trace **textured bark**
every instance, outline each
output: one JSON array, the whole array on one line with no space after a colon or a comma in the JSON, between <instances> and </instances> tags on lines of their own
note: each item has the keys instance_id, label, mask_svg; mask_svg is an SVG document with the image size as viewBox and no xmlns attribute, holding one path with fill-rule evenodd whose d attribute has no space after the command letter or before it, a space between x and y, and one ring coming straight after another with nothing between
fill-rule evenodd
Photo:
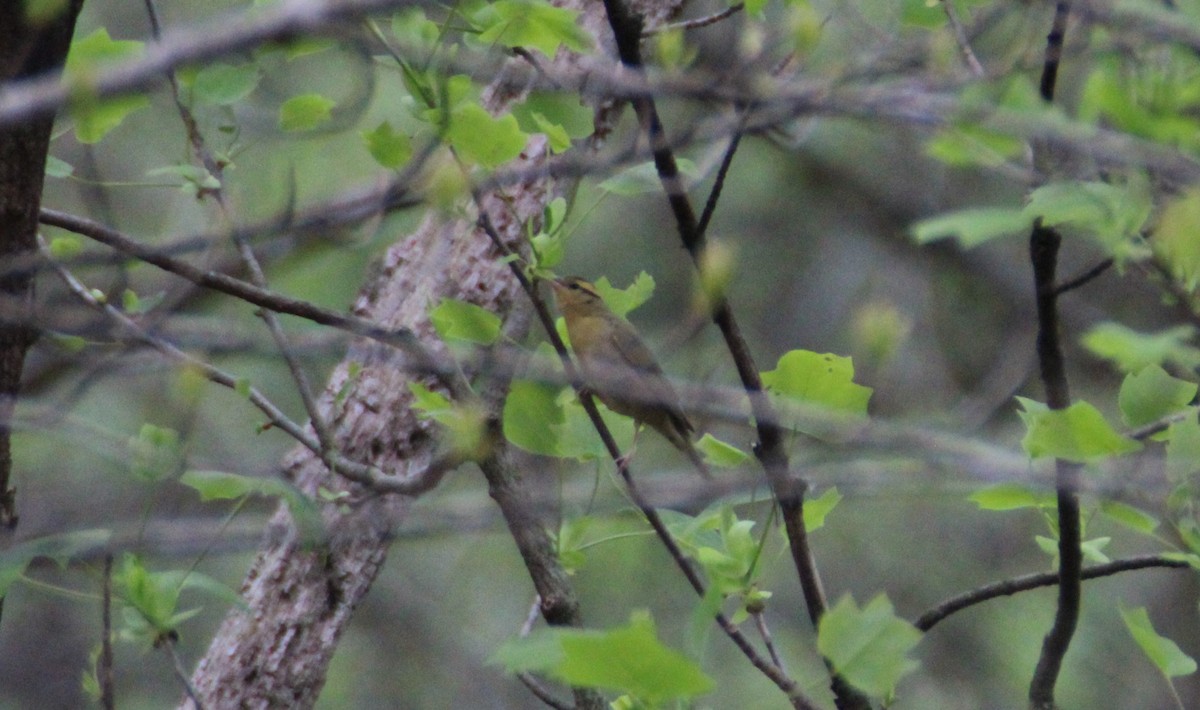
<instances>
[{"instance_id":1,"label":"textured bark","mask_svg":"<svg viewBox=\"0 0 1200 710\"><path fill-rule=\"evenodd\" d=\"M12 462L9 424L18 392L26 352L38 336L30 318L34 291L33 274L26 270L9 268L14 263L26 262L36 250L36 229L53 116L46 116L0 129L0 528L11 529L16 523L15 499L10 484ZM82 0L72 0L57 17L44 24L34 25L25 22L23 2L0 2L0 83L8 83L59 71L65 60Z\"/></svg>"}]
</instances>

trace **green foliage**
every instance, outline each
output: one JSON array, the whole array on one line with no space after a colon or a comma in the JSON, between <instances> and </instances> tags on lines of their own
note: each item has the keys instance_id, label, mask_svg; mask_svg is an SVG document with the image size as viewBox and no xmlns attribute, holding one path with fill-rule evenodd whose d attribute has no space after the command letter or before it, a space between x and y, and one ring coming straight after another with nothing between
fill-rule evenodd
<instances>
[{"instance_id":1,"label":"green foliage","mask_svg":"<svg viewBox=\"0 0 1200 710\"><path fill-rule=\"evenodd\" d=\"M103 529L91 529L36 538L13 544L0 552L0 597L6 595L10 586L21 578L30 563L37 558L48 558L60 566L65 566L74 558L84 553L100 549L107 545L111 537L111 531Z\"/></svg>"},{"instance_id":2,"label":"green foliage","mask_svg":"<svg viewBox=\"0 0 1200 710\"><path fill-rule=\"evenodd\" d=\"M1118 397L1118 403L1125 421L1130 426L1137 427L1154 422L1166 416L1183 410L1193 401L1198 389L1196 384L1172 377L1158 365L1149 365L1138 372L1127 375L1122 384Z\"/></svg>"},{"instance_id":3,"label":"green foliage","mask_svg":"<svg viewBox=\"0 0 1200 710\"><path fill-rule=\"evenodd\" d=\"M583 53L592 49L591 36L577 23L578 11L555 7L542 0L498 0L485 6L472 17L480 30L479 40L486 43L496 43L508 47L531 47L539 50L548 57L553 58L559 46L564 46L573 51Z\"/></svg>"},{"instance_id":4,"label":"green foliage","mask_svg":"<svg viewBox=\"0 0 1200 710\"><path fill-rule=\"evenodd\" d=\"M1151 243L1155 254L1179 283L1190 292L1195 291L1200 278L1200 240L1195 237L1200 231L1200 188L1190 188L1180 195L1169 200L1163 209Z\"/></svg>"},{"instance_id":5,"label":"green foliage","mask_svg":"<svg viewBox=\"0 0 1200 710\"><path fill-rule=\"evenodd\" d=\"M220 182L205 167L185 163L156 168L147 171L147 175L153 177L164 175L171 175L181 179L180 189L191 196L196 197L206 191L221 189Z\"/></svg>"},{"instance_id":6,"label":"green foliage","mask_svg":"<svg viewBox=\"0 0 1200 710\"><path fill-rule=\"evenodd\" d=\"M220 62L204 67L191 77L190 85L197 103L225 106L234 104L242 100L255 90L261 78L259 67L253 63L232 64Z\"/></svg>"},{"instance_id":7,"label":"green foliage","mask_svg":"<svg viewBox=\"0 0 1200 710\"><path fill-rule=\"evenodd\" d=\"M1026 143L1019 138L988 130L976 125L965 124L940 130L925 143L926 154L935 159L948 165L960 167L969 166L996 167L1023 154L1026 149ZM964 246L970 246L985 240L976 235L970 243L964 235Z\"/></svg>"},{"instance_id":8,"label":"green foliage","mask_svg":"<svg viewBox=\"0 0 1200 710\"><path fill-rule=\"evenodd\" d=\"M696 449L702 453L706 462L714 466L722 468L735 468L743 463L749 458L748 454L740 449L709 434L705 433L695 444Z\"/></svg>"},{"instance_id":9,"label":"green foliage","mask_svg":"<svg viewBox=\"0 0 1200 710\"><path fill-rule=\"evenodd\" d=\"M202 501L227 500L240 500L251 496L278 497L287 502L288 507L304 541L308 544L314 544L324 538L324 525L319 511L314 502L300 491L281 479L270 477L253 477L219 471L190 470L180 475L179 483L198 492Z\"/></svg>"},{"instance_id":10,"label":"green foliage","mask_svg":"<svg viewBox=\"0 0 1200 710\"><path fill-rule=\"evenodd\" d=\"M1200 425L1193 416L1174 423L1168 429L1167 455L1165 467L1168 479L1175 483L1185 483L1200 470Z\"/></svg>"},{"instance_id":11,"label":"green foliage","mask_svg":"<svg viewBox=\"0 0 1200 710\"><path fill-rule=\"evenodd\" d=\"M516 118L510 114L495 118L477 103L466 103L453 110L445 137L464 159L481 165L487 168L495 168L517 157L525 147L529 135L520 130Z\"/></svg>"},{"instance_id":12,"label":"green foliage","mask_svg":"<svg viewBox=\"0 0 1200 710\"><path fill-rule=\"evenodd\" d=\"M1176 643L1158 634L1154 628L1144 607L1132 609L1121 608L1121 615L1129 632L1148 658L1163 675L1166 679L1193 674L1197 669L1196 661L1181 651Z\"/></svg>"},{"instance_id":13,"label":"green foliage","mask_svg":"<svg viewBox=\"0 0 1200 710\"><path fill-rule=\"evenodd\" d=\"M560 448L556 427L564 423L564 413L557 401L559 388L541 383L525 380L513 380L502 413L502 430L508 441L527 452L551 456L558 455Z\"/></svg>"},{"instance_id":14,"label":"green foliage","mask_svg":"<svg viewBox=\"0 0 1200 710\"><path fill-rule=\"evenodd\" d=\"M1114 430L1094 406L1084 401L1079 401L1062 410L1051 410L1044 404L1018 396L1023 411L1019 413L1027 429L1022 445L1031 458L1052 457L1079 463L1085 463L1140 450L1142 446L1139 442L1124 436Z\"/></svg>"},{"instance_id":15,"label":"green foliage","mask_svg":"<svg viewBox=\"0 0 1200 710\"><path fill-rule=\"evenodd\" d=\"M434 420L444 427L445 445L457 455L469 459L475 459L485 453L486 413L473 406L461 405L456 404L441 394L430 390L417 382L409 382L409 388L415 397L413 405L422 418Z\"/></svg>"},{"instance_id":16,"label":"green foliage","mask_svg":"<svg viewBox=\"0 0 1200 710\"><path fill-rule=\"evenodd\" d=\"M588 687L629 694L655 707L673 699L695 698L711 691L716 685L693 661L659 641L655 626L648 613L634 613L629 624L606 631L579 630L558 628L538 631L528 637L507 642L493 655L492 662L503 665L510 673L527 672L543 673L571 686Z\"/></svg>"},{"instance_id":17,"label":"green foliage","mask_svg":"<svg viewBox=\"0 0 1200 710\"><path fill-rule=\"evenodd\" d=\"M114 576L115 587L123 604L123 625L120 631L121 638L149 648L177 638L179 625L200 612L200 607L179 611L179 595L186 589L198 589L209 593L226 602L237 605L242 603L236 592L208 577L196 572L171 571L151 573L136 555L126 554Z\"/></svg>"},{"instance_id":18,"label":"green foliage","mask_svg":"<svg viewBox=\"0 0 1200 710\"><path fill-rule=\"evenodd\" d=\"M1153 535L1159 524L1158 518L1127 504L1115 501L1102 501L1099 508L1101 513L1110 519L1134 531L1147 535Z\"/></svg>"},{"instance_id":19,"label":"green foliage","mask_svg":"<svg viewBox=\"0 0 1200 710\"><path fill-rule=\"evenodd\" d=\"M821 619L818 630L817 649L850 684L873 696L882 697L890 694L900 679L917 668L918 663L907 656L920 640L922 633L906 621L896 616L892 605L885 595L878 595L862 610L847 593Z\"/></svg>"},{"instance_id":20,"label":"green foliage","mask_svg":"<svg viewBox=\"0 0 1200 710\"><path fill-rule=\"evenodd\" d=\"M946 238L956 238L964 248L972 248L997 238L1028 231L1033 223L1021 209L998 208L973 208L960 210L919 221L910 229L917 244L926 244Z\"/></svg>"},{"instance_id":21,"label":"green foliage","mask_svg":"<svg viewBox=\"0 0 1200 710\"><path fill-rule=\"evenodd\" d=\"M773 371L762 372L762 381L771 393L793 403L826 411L833 414L865 416L872 389L853 382L854 370L851 358L802 350L794 350L782 355ZM805 425L797 421L796 426L804 430Z\"/></svg>"},{"instance_id":22,"label":"green foliage","mask_svg":"<svg viewBox=\"0 0 1200 710\"><path fill-rule=\"evenodd\" d=\"M307 93L292 97L283 103L279 110L278 124L280 129L286 132L301 132L310 131L329 123L332 119L332 110L336 104L334 100L317 93Z\"/></svg>"},{"instance_id":23,"label":"green foliage","mask_svg":"<svg viewBox=\"0 0 1200 710\"><path fill-rule=\"evenodd\" d=\"M178 432L172 429L144 423L137 435L128 439L127 444L130 456L130 465L132 473L139 479L149 482L156 482L178 475L183 464L183 451Z\"/></svg>"},{"instance_id":24,"label":"green foliage","mask_svg":"<svg viewBox=\"0 0 1200 710\"><path fill-rule=\"evenodd\" d=\"M112 63L141 56L145 44L141 42L112 40L105 28L99 28L90 34L73 42L65 65L64 76L72 90L71 110L76 123L75 129L76 139L85 144L98 143L107 134L121 124L128 115L149 105L149 99L142 95L131 95L98 100L90 89L90 83L100 70Z\"/></svg>"},{"instance_id":25,"label":"green foliage","mask_svg":"<svg viewBox=\"0 0 1200 710\"><path fill-rule=\"evenodd\" d=\"M1045 227L1067 227L1079 230L1098 241L1118 263L1143 258L1149 254L1140 237L1141 230L1149 217L1152 207L1148 183L1144 180L1132 180L1123 185L1099 182L1070 182L1052 183L1034 190L1024 211L1027 217L1040 220Z\"/></svg>"},{"instance_id":26,"label":"green foliage","mask_svg":"<svg viewBox=\"0 0 1200 710\"><path fill-rule=\"evenodd\" d=\"M1103 323L1088 330L1081 339L1082 344L1095 355L1110 361L1120 370L1127 373L1140 371L1150 365L1172 365L1189 370L1200 366L1200 349L1187 344L1195 335L1195 330L1192 326L1182 325L1154 333L1142 333L1115 323Z\"/></svg>"},{"instance_id":27,"label":"green foliage","mask_svg":"<svg viewBox=\"0 0 1200 710\"><path fill-rule=\"evenodd\" d=\"M381 166L391 169L399 168L408 162L412 155L411 141L405 133L396 131L387 120L383 120L373 131L365 131L360 134L371 155Z\"/></svg>"},{"instance_id":28,"label":"green foliage","mask_svg":"<svg viewBox=\"0 0 1200 710\"><path fill-rule=\"evenodd\" d=\"M843 498L836 486L832 486L816 498L808 498L805 502L803 512L805 531L812 532L824 526L825 521L828 516Z\"/></svg>"},{"instance_id":29,"label":"green foliage","mask_svg":"<svg viewBox=\"0 0 1200 710\"><path fill-rule=\"evenodd\" d=\"M470 342L483 345L492 345L500 335L501 320L495 314L477 305L453 299L443 299L429 314L437 332L443 339Z\"/></svg>"},{"instance_id":30,"label":"green foliage","mask_svg":"<svg viewBox=\"0 0 1200 710\"><path fill-rule=\"evenodd\" d=\"M561 262L565 255L565 246L566 234L562 228L564 223L567 211L567 201L560 196L551 201L543 211L542 229L530 238L530 242L533 265L532 273L541 278L551 278L553 268Z\"/></svg>"},{"instance_id":31,"label":"green foliage","mask_svg":"<svg viewBox=\"0 0 1200 710\"><path fill-rule=\"evenodd\" d=\"M984 488L970 495L968 499L984 510L1002 511L1029 508L1054 508L1056 504L1056 497L1052 492L1037 491L1016 483L1003 483Z\"/></svg>"},{"instance_id":32,"label":"green foliage","mask_svg":"<svg viewBox=\"0 0 1200 710\"><path fill-rule=\"evenodd\" d=\"M643 270L628 287L621 289L614 287L606 277L602 276L594 282L594 286L607 306L616 314L623 317L649 300L655 290L656 284L655 279Z\"/></svg>"},{"instance_id":33,"label":"green foliage","mask_svg":"<svg viewBox=\"0 0 1200 710\"><path fill-rule=\"evenodd\" d=\"M72 176L74 172L74 167L70 164L62 160L51 155L47 156L45 172L47 177L58 178L66 178Z\"/></svg>"}]
</instances>

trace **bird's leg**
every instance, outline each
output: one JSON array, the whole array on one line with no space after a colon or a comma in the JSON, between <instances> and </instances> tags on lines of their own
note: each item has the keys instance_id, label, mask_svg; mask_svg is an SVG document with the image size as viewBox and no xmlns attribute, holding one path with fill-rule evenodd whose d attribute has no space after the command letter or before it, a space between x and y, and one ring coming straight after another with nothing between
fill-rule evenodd
<instances>
[{"instance_id":1,"label":"bird's leg","mask_svg":"<svg viewBox=\"0 0 1200 710\"><path fill-rule=\"evenodd\" d=\"M633 456L636 452L637 440L643 425L639 422L635 422L634 431L631 445L628 451L617 458L615 462L619 470L627 467Z\"/></svg>"}]
</instances>

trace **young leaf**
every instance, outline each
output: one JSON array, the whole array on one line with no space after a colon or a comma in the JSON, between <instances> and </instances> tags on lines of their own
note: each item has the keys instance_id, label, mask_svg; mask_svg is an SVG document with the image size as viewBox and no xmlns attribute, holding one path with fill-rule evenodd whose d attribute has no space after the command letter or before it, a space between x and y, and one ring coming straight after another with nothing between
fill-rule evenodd
<instances>
[{"instance_id":1,"label":"young leaf","mask_svg":"<svg viewBox=\"0 0 1200 710\"><path fill-rule=\"evenodd\" d=\"M1028 428L1022 444L1030 458L1053 457L1079 463L1083 463L1133 452L1142 449L1141 443L1120 434L1113 429L1095 407L1084 401L1077 402L1064 410L1051 410L1041 403L1018 397L1025 411L1019 413Z\"/></svg>"},{"instance_id":2,"label":"young leaf","mask_svg":"<svg viewBox=\"0 0 1200 710\"><path fill-rule=\"evenodd\" d=\"M1198 389L1197 384L1171 377L1157 364L1149 365L1138 372L1127 375L1122 384L1118 397L1118 403L1125 421L1129 426L1136 427L1148 424L1168 415L1183 410L1194 398Z\"/></svg>"},{"instance_id":3,"label":"young leaf","mask_svg":"<svg viewBox=\"0 0 1200 710\"><path fill-rule=\"evenodd\" d=\"M607 277L601 276L594 284L598 292L605 303L613 312L622 317L646 302L652 295L656 286L655 279L643 270L626 289L619 289L611 285Z\"/></svg>"},{"instance_id":4,"label":"young leaf","mask_svg":"<svg viewBox=\"0 0 1200 710\"><path fill-rule=\"evenodd\" d=\"M963 248L971 248L1000 237L1021 233L1028 232L1032 223L1022 210L1014 208L977 208L961 210L926 219L915 224L910 230L917 244L925 244L948 238L957 238Z\"/></svg>"},{"instance_id":5,"label":"young leaf","mask_svg":"<svg viewBox=\"0 0 1200 710\"><path fill-rule=\"evenodd\" d=\"M706 462L713 466L723 468L736 468L749 458L748 454L732 445L714 437L706 432L695 445L697 450L702 453Z\"/></svg>"},{"instance_id":6,"label":"young leaf","mask_svg":"<svg viewBox=\"0 0 1200 710\"><path fill-rule=\"evenodd\" d=\"M803 512L805 531L812 532L823 527L826 518L843 498L843 497L835 486L828 489L818 497L805 500Z\"/></svg>"},{"instance_id":7,"label":"young leaf","mask_svg":"<svg viewBox=\"0 0 1200 710\"><path fill-rule=\"evenodd\" d=\"M107 545L111 537L111 531L102 529L90 529L27 540L13 545L0 552L0 596L5 595L12 583L20 579L30 562L39 557L51 559L61 566L65 566L71 559L81 554Z\"/></svg>"},{"instance_id":8,"label":"young leaf","mask_svg":"<svg viewBox=\"0 0 1200 710\"><path fill-rule=\"evenodd\" d=\"M540 383L524 380L514 380L506 399L503 414L503 431L506 438L516 446L532 453L554 456L559 455L558 437L555 426L564 423L564 412L557 402L558 388Z\"/></svg>"},{"instance_id":9,"label":"young leaf","mask_svg":"<svg viewBox=\"0 0 1200 710\"><path fill-rule=\"evenodd\" d=\"M1195 417L1189 417L1181 421L1173 423L1168 429L1168 438L1166 462L1166 473L1168 480L1178 484L1186 481L1200 470L1200 426Z\"/></svg>"},{"instance_id":10,"label":"young leaf","mask_svg":"<svg viewBox=\"0 0 1200 710\"><path fill-rule=\"evenodd\" d=\"M1173 277L1189 291L1195 291L1200 280L1200 240L1195 238L1200 228L1200 188L1193 187L1166 203L1151 242L1155 253L1168 267Z\"/></svg>"},{"instance_id":11,"label":"young leaf","mask_svg":"<svg viewBox=\"0 0 1200 710\"><path fill-rule=\"evenodd\" d=\"M395 131L389 122L384 119L374 130L360 134L373 158L383 167L391 169L396 169L408 162L412 155L412 148L410 139L405 133Z\"/></svg>"},{"instance_id":12,"label":"young leaf","mask_svg":"<svg viewBox=\"0 0 1200 710\"><path fill-rule=\"evenodd\" d=\"M231 105L245 98L257 87L260 77L258 66L252 63L238 64L216 63L199 70L193 79L191 85L197 100L202 103L218 105Z\"/></svg>"},{"instance_id":13,"label":"young leaf","mask_svg":"<svg viewBox=\"0 0 1200 710\"><path fill-rule=\"evenodd\" d=\"M1054 507L1057 499L1053 493L1045 492L1037 492L1019 484L1011 483L1003 483L984 488L970 495L968 499L978 505L980 509L987 510L1001 511L1028 508L1041 508Z\"/></svg>"},{"instance_id":14,"label":"young leaf","mask_svg":"<svg viewBox=\"0 0 1200 710\"><path fill-rule=\"evenodd\" d=\"M710 692L716 684L699 666L682 654L668 647L658 640L655 626L648 613L633 614L628 625L605 631L565 629L549 629L522 639L510 641L500 648L491 660L505 666L509 672L543 672L571 686L598 688L632 695L654 704L678 698L693 698Z\"/></svg>"},{"instance_id":15,"label":"young leaf","mask_svg":"<svg viewBox=\"0 0 1200 710\"><path fill-rule=\"evenodd\" d=\"M1121 609L1121 614L1126 626L1130 633L1146 655L1164 676L1169 679L1194 673L1197 669L1196 661L1181 651L1176 643L1158 634L1152 624L1144 607L1132 609Z\"/></svg>"},{"instance_id":16,"label":"young leaf","mask_svg":"<svg viewBox=\"0 0 1200 710\"><path fill-rule=\"evenodd\" d=\"M446 139L459 153L467 161L479 164L486 168L494 168L517 157L525 147L529 136L520 130L516 118L509 114L495 118L476 102L467 102L452 111L450 123L445 135Z\"/></svg>"},{"instance_id":17,"label":"young leaf","mask_svg":"<svg viewBox=\"0 0 1200 710\"><path fill-rule=\"evenodd\" d=\"M794 350L785 354L779 359L776 369L762 373L763 383L774 393L805 404L825 408L835 412L865 416L872 389L853 382L854 370L851 358L826 353L822 354L804 350Z\"/></svg>"},{"instance_id":18,"label":"young leaf","mask_svg":"<svg viewBox=\"0 0 1200 710\"><path fill-rule=\"evenodd\" d=\"M553 58L560 44L576 52L586 52L592 47L590 35L577 23L578 11L554 7L544 0L498 0L490 5L488 16L492 22L484 28L479 38L481 42L491 43L495 42L507 47L532 47L538 49L549 58Z\"/></svg>"},{"instance_id":19,"label":"young leaf","mask_svg":"<svg viewBox=\"0 0 1200 710\"><path fill-rule=\"evenodd\" d=\"M159 481L176 474L182 463L182 448L178 434L175 430L146 423L141 428L137 436L129 438L127 443L130 454L130 467L135 476L145 481L152 482Z\"/></svg>"},{"instance_id":20,"label":"young leaf","mask_svg":"<svg viewBox=\"0 0 1200 710\"><path fill-rule=\"evenodd\" d=\"M1159 524L1158 519L1134 507L1117 501L1102 501L1100 505L1100 512L1107 517L1116 522L1135 531L1148 535L1153 535Z\"/></svg>"},{"instance_id":21,"label":"young leaf","mask_svg":"<svg viewBox=\"0 0 1200 710\"><path fill-rule=\"evenodd\" d=\"M918 663L906 655L920 641L921 633L908 622L896 616L889 600L882 593L861 610L847 593L821 620L818 629L818 650L850 684L871 695L879 697L891 693L899 679L916 668Z\"/></svg>"},{"instance_id":22,"label":"young leaf","mask_svg":"<svg viewBox=\"0 0 1200 710\"><path fill-rule=\"evenodd\" d=\"M1084 334L1081 341L1086 348L1099 357L1111 361L1122 372L1137 372L1150 365L1161 365L1170 363L1187 370L1200 366L1200 350L1186 343L1195 336L1194 327L1186 325L1178 326L1155 333L1141 333L1112 322L1097 325Z\"/></svg>"},{"instance_id":23,"label":"young leaf","mask_svg":"<svg viewBox=\"0 0 1200 710\"><path fill-rule=\"evenodd\" d=\"M331 121L332 117L332 109L336 105L335 101L316 93L308 93L293 97L284 102L280 108L278 123L280 129L287 132L301 132L313 130Z\"/></svg>"},{"instance_id":24,"label":"young leaf","mask_svg":"<svg viewBox=\"0 0 1200 710\"><path fill-rule=\"evenodd\" d=\"M501 321L495 314L477 305L452 299L443 299L430 313L430 318L442 339L466 341L484 345L493 344L500 334Z\"/></svg>"}]
</instances>

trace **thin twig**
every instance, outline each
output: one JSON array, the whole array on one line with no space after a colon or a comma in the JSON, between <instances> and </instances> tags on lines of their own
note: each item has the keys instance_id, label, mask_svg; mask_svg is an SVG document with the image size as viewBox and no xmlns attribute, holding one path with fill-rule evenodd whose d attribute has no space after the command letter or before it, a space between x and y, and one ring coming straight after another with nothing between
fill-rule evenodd
<instances>
[{"instance_id":1,"label":"thin twig","mask_svg":"<svg viewBox=\"0 0 1200 710\"><path fill-rule=\"evenodd\" d=\"M715 24L730 17L744 9L744 3L738 2L725 9L709 15L664 25L643 31L642 36L647 37L666 32L680 30L684 31L701 28Z\"/></svg>"},{"instance_id":2,"label":"thin twig","mask_svg":"<svg viewBox=\"0 0 1200 710\"><path fill-rule=\"evenodd\" d=\"M1082 273L1064 282L1057 285L1053 290L1054 296L1060 296L1067 292L1081 287L1098 277L1104 273L1115 264L1115 259L1110 256Z\"/></svg>"},{"instance_id":3,"label":"thin twig","mask_svg":"<svg viewBox=\"0 0 1200 710\"><path fill-rule=\"evenodd\" d=\"M711 304L713 321L722 333L749 399L756 421L759 440L755 450L781 511L790 544L789 548L800 580L810 621L815 627L825 612L826 604L825 595L804 525L803 510L806 482L791 475L782 427L767 423L774 419L773 407L765 394L759 370L724 294L717 294ZM698 229L699 223L684 187L652 94L633 99L633 106L653 154L655 167L675 219L681 240L696 267L702 266L706 236ZM642 64L640 48L642 21L622 0L604 0L607 18L613 31L620 60L637 73L641 73ZM833 691L841 708L870 708L870 699L844 681L826 658Z\"/></svg>"},{"instance_id":4,"label":"thin twig","mask_svg":"<svg viewBox=\"0 0 1200 710\"><path fill-rule=\"evenodd\" d=\"M959 18L952 0L941 0L941 5L947 17L948 22L957 43L963 55L964 61L973 74L977 77L982 78L987 74L972 49L966 31Z\"/></svg>"},{"instance_id":5,"label":"thin twig","mask_svg":"<svg viewBox=\"0 0 1200 710\"><path fill-rule=\"evenodd\" d=\"M184 667L181 659L177 651L176 644L172 639L168 637L163 640L160 644L164 649L172 663L173 670L177 678L183 686L187 695L194 705L194 710L204 710L204 706L200 700L198 694L191 681Z\"/></svg>"},{"instance_id":6,"label":"thin twig","mask_svg":"<svg viewBox=\"0 0 1200 710\"><path fill-rule=\"evenodd\" d=\"M155 349L167 356L198 371L211 381L237 391L243 391L243 383L236 377L184 352L162 339L147 333L123 313L95 295L70 272L53 261L45 242L39 238L39 245L45 257L74 294L90 306L102 312L114 321L134 339ZM445 472L461 462L452 459L436 462L420 478L404 479L389 475L375 468L335 455L333 462L339 473L377 493L394 493L414 495L427 491L437 483ZM274 427L279 428L317 455L321 455L320 443L308 435L255 387L251 386L244 392L250 402L266 415Z\"/></svg>"},{"instance_id":7,"label":"thin twig","mask_svg":"<svg viewBox=\"0 0 1200 710\"><path fill-rule=\"evenodd\" d=\"M112 597L113 553L107 552L104 558L102 589L102 608L101 651L97 665L97 678L101 692L101 705L107 710L115 710L115 702L114 662L112 640L112 617L111 613Z\"/></svg>"},{"instance_id":8,"label":"thin twig","mask_svg":"<svg viewBox=\"0 0 1200 710\"><path fill-rule=\"evenodd\" d=\"M1060 577L1058 572L1046 572L1025 575L993 583L948 599L922 614L912 624L924 633L954 613L993 599L1043 587L1058 584ZM1082 579L1094 579L1112 575L1122 572L1150 568L1190 568L1189 562L1157 555L1151 555L1114 561L1084 569L1081 574Z\"/></svg>"}]
</instances>

